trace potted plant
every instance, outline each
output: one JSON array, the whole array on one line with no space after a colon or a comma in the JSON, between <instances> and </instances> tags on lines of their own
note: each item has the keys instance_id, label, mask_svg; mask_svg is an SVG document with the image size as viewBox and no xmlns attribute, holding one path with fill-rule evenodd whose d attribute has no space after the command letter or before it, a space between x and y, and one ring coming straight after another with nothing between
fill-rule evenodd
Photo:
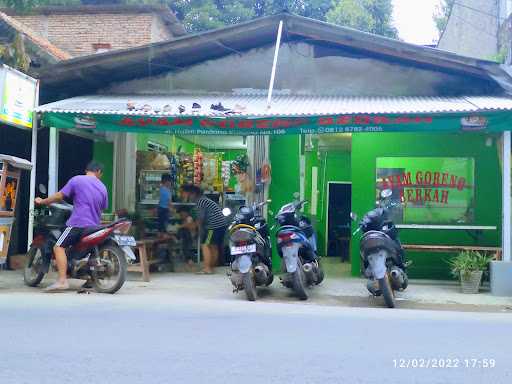
<instances>
[{"instance_id":1,"label":"potted plant","mask_svg":"<svg viewBox=\"0 0 512 384\"><path fill-rule=\"evenodd\" d=\"M460 279L462 291L464 293L478 293L482 278L483 272L487 269L489 264L492 259L492 256L476 251L461 251L454 259L450 260L451 272L455 277Z\"/></svg>"}]
</instances>

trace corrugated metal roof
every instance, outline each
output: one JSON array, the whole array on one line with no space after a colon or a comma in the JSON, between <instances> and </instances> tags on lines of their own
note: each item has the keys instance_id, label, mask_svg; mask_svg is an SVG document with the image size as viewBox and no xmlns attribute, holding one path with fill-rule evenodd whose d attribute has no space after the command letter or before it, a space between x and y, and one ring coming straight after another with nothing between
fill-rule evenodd
<instances>
[{"instance_id":1,"label":"corrugated metal roof","mask_svg":"<svg viewBox=\"0 0 512 384\"><path fill-rule=\"evenodd\" d=\"M211 94L209 95L185 95L151 96L136 95L130 96L102 96L98 95L72 98L41 106L37 108L37 112L106 114L125 115L169 116L180 116L179 106L185 106L185 111L182 115L215 116L224 116L230 114L217 111L211 109L211 105L219 103L235 112L230 116L251 117L332 115L337 114L405 114L474 112L512 110L512 98L488 96L473 97L357 97L335 96L306 96L278 95L273 98L271 108L267 109L267 98L263 95L232 95ZM193 102L201 106L201 110L192 110ZM135 106L134 110L127 109L129 102Z\"/></svg>"}]
</instances>

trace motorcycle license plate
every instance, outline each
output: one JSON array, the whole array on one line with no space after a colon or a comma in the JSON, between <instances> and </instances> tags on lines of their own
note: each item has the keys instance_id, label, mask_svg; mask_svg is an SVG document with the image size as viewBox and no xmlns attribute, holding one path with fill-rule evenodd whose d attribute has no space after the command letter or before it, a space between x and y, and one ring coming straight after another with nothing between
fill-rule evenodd
<instances>
[{"instance_id":1,"label":"motorcycle license plate","mask_svg":"<svg viewBox=\"0 0 512 384\"><path fill-rule=\"evenodd\" d=\"M115 235L115 240L119 246L136 246L136 242L134 237L130 236Z\"/></svg>"},{"instance_id":2,"label":"motorcycle license plate","mask_svg":"<svg viewBox=\"0 0 512 384\"><path fill-rule=\"evenodd\" d=\"M249 244L251 245L243 246L232 246L231 249L231 255L238 255L242 254L255 253L256 251L256 244Z\"/></svg>"}]
</instances>

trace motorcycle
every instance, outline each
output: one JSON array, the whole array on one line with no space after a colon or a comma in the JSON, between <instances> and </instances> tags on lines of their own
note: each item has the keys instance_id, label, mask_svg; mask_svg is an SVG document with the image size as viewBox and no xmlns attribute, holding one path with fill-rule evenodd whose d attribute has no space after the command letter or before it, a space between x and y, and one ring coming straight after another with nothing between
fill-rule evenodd
<instances>
[{"instance_id":1,"label":"motorcycle","mask_svg":"<svg viewBox=\"0 0 512 384\"><path fill-rule=\"evenodd\" d=\"M270 236L268 226L264 218L259 213L260 208L268 202L256 204L251 207L246 206L240 207L234 218L233 222L228 229L231 259L229 276L234 288L234 292L244 290L249 301L255 301L257 297L256 286L268 286L273 282L272 265L272 256ZM223 212L226 217L231 215L231 209L225 208Z\"/></svg>"},{"instance_id":2,"label":"motorcycle","mask_svg":"<svg viewBox=\"0 0 512 384\"><path fill-rule=\"evenodd\" d=\"M276 235L278 252L283 261L282 266L283 275L281 277L281 283L288 288L292 288L301 300L307 300L308 296L305 288L320 284L324 278L324 272L320 264L319 258L317 254L316 239L316 235L309 219L297 213L307 201L297 201L283 206L278 213L276 217L278 227Z\"/></svg>"},{"instance_id":3,"label":"motorcycle","mask_svg":"<svg viewBox=\"0 0 512 384\"><path fill-rule=\"evenodd\" d=\"M127 270L127 258L132 262L136 259L131 247L136 245L134 237L128 235L132 222L126 219L120 219L108 225L86 229L78 243L66 249L68 264L68 277L87 280L97 292L113 294L121 288L126 280ZM66 222L71 215L74 206L64 203L54 203L47 207L37 208L35 212L35 236L29 250L27 264L24 270L24 281L26 285L33 287L38 286L50 269L57 270L53 254L53 248L66 227Z\"/></svg>"},{"instance_id":4,"label":"motorcycle","mask_svg":"<svg viewBox=\"0 0 512 384\"><path fill-rule=\"evenodd\" d=\"M360 241L360 253L364 269L364 274L368 279L367 288L373 296L383 296L386 304L389 308L395 308L395 291L405 290L408 285L408 277L406 273L406 266L404 252L398 237L398 231L390 217L390 211L398 204L391 202L392 190L386 189L381 192L381 198L379 202L379 207L365 214L354 234L362 231L362 237ZM351 217L356 222L357 216L352 212Z\"/></svg>"}]
</instances>

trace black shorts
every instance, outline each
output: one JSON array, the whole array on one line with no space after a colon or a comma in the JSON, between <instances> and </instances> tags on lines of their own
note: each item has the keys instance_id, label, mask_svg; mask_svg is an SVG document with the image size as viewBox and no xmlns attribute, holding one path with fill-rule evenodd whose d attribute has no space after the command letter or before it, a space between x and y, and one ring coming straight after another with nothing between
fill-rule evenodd
<instances>
[{"instance_id":1,"label":"black shorts","mask_svg":"<svg viewBox=\"0 0 512 384\"><path fill-rule=\"evenodd\" d=\"M82 237L85 229L76 227L67 227L61 235L57 241L55 245L63 248L67 248L74 245L78 243Z\"/></svg>"},{"instance_id":2,"label":"black shorts","mask_svg":"<svg viewBox=\"0 0 512 384\"><path fill-rule=\"evenodd\" d=\"M219 246L223 244L226 230L225 226L220 228L212 229L203 229L201 239L201 243L205 245L217 245Z\"/></svg>"},{"instance_id":3,"label":"black shorts","mask_svg":"<svg viewBox=\"0 0 512 384\"><path fill-rule=\"evenodd\" d=\"M167 208L158 207L158 231L162 233L167 232L167 226L169 222L169 209Z\"/></svg>"}]
</instances>

